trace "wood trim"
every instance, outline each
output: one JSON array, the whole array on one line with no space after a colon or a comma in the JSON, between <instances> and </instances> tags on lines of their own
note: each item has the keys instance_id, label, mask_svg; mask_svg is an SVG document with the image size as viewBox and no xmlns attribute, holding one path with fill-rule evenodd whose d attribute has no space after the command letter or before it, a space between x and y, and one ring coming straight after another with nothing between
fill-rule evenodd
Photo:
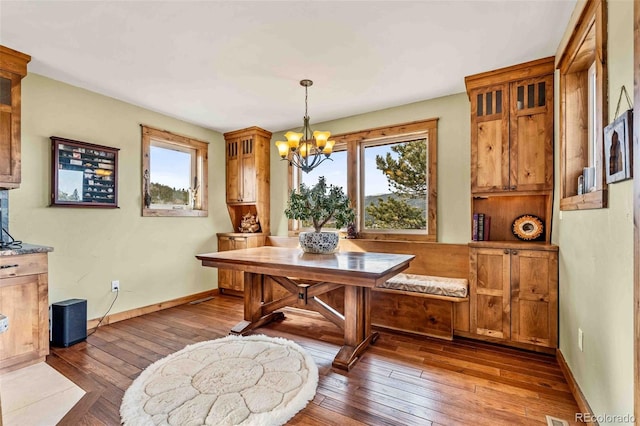
<instances>
[{"instance_id":1,"label":"wood trim","mask_svg":"<svg viewBox=\"0 0 640 426\"><path fill-rule=\"evenodd\" d=\"M540 242L512 241L473 241L468 243L469 248L495 248L504 249L504 248L520 250L527 250L548 251L557 252L560 248L556 245Z\"/></svg>"},{"instance_id":2,"label":"wood trim","mask_svg":"<svg viewBox=\"0 0 640 426\"><path fill-rule=\"evenodd\" d=\"M399 136L404 134L408 134L420 131L430 130L436 128L437 128L438 117L429 119L373 128L335 135L330 138L335 140L336 144L341 143L349 144L355 142L392 136Z\"/></svg>"},{"instance_id":3,"label":"wood trim","mask_svg":"<svg viewBox=\"0 0 640 426\"><path fill-rule=\"evenodd\" d=\"M512 81L530 78L536 76L547 74L552 74L554 70L554 56L544 58L527 62L513 66L506 67L465 77L465 82L466 90L469 96L471 90L490 85L506 83Z\"/></svg>"},{"instance_id":4,"label":"wood trim","mask_svg":"<svg viewBox=\"0 0 640 426\"><path fill-rule=\"evenodd\" d=\"M464 331L454 328L454 336L492 343L497 345L500 349L504 350L508 347L516 348L544 354L555 355L557 349L553 348L518 342L511 340L507 340L486 335L483 335Z\"/></svg>"},{"instance_id":5,"label":"wood trim","mask_svg":"<svg viewBox=\"0 0 640 426\"><path fill-rule=\"evenodd\" d=\"M144 217L208 217L208 142L180 135L164 130L157 129L141 124L142 138L141 197L141 215ZM174 210L146 208L144 203L145 189L145 184L144 171L150 169L150 148L152 139L158 140L192 148L196 151L196 171L195 173L199 180L200 191L200 207L197 209L178 209Z\"/></svg>"},{"instance_id":6,"label":"wood trim","mask_svg":"<svg viewBox=\"0 0 640 426\"><path fill-rule=\"evenodd\" d=\"M557 67L560 71L559 83L560 109L560 210L598 209L607 207L607 186L605 176L603 132L604 123L608 121L607 25L607 0L589 0L580 15L573 28L573 32L562 53ZM586 104L572 105L568 107L567 102L572 92L584 95L581 99L586 99L586 72L592 62L595 62L596 86L596 108L594 125L597 139L596 144L596 159L594 165L597 169L596 192L576 196L577 183L567 179L575 179L581 174L581 168L588 165L589 161L586 157L587 147L587 131L584 121L587 115ZM567 163L572 157L574 162Z\"/></svg>"},{"instance_id":7,"label":"wood trim","mask_svg":"<svg viewBox=\"0 0 640 426\"><path fill-rule=\"evenodd\" d=\"M556 350L556 359L561 370L566 380L570 390L576 401L581 412L581 413L588 414L590 418L595 418L593 411L589 405L574 377L560 349ZM588 424L597 424L597 422L589 422Z\"/></svg>"},{"instance_id":8,"label":"wood trim","mask_svg":"<svg viewBox=\"0 0 640 426\"><path fill-rule=\"evenodd\" d=\"M31 56L4 46L0 45L0 68L7 71L17 74L22 78L27 75L27 64L31 61Z\"/></svg>"},{"instance_id":9,"label":"wood trim","mask_svg":"<svg viewBox=\"0 0 640 426\"><path fill-rule=\"evenodd\" d=\"M567 72L580 50L580 47L586 39L591 27L594 23L594 18L596 14L595 10L601 0L595 0L593 1L587 1L582 11L580 16L576 22L571 36L557 62L557 68L561 70L562 73Z\"/></svg>"},{"instance_id":10,"label":"wood trim","mask_svg":"<svg viewBox=\"0 0 640 426\"><path fill-rule=\"evenodd\" d=\"M416 297L439 300L455 303L468 302L470 297L458 297L439 295L424 293L407 291L394 289L382 288L372 288L372 291L377 292L387 293L394 294L399 294Z\"/></svg>"},{"instance_id":11,"label":"wood trim","mask_svg":"<svg viewBox=\"0 0 640 426\"><path fill-rule=\"evenodd\" d=\"M429 159L428 160L429 168L427 178L428 191L427 228L428 240L435 241L437 240L437 192L438 184L437 177L438 173L437 164L437 154L438 138L437 125L429 129L428 150Z\"/></svg>"},{"instance_id":12,"label":"wood trim","mask_svg":"<svg viewBox=\"0 0 640 426\"><path fill-rule=\"evenodd\" d=\"M572 196L571 197L561 198L560 203L560 210L577 210L598 209L607 207L608 193L607 189L596 191L585 194Z\"/></svg>"},{"instance_id":13,"label":"wood trim","mask_svg":"<svg viewBox=\"0 0 640 426\"><path fill-rule=\"evenodd\" d=\"M158 311L195 301L201 299L215 296L219 294L219 289L214 289L158 303L113 314L105 317L101 325L106 325L125 320ZM95 328L101 319L99 318L88 320L87 325L87 330L91 330Z\"/></svg>"},{"instance_id":14,"label":"wood trim","mask_svg":"<svg viewBox=\"0 0 640 426\"><path fill-rule=\"evenodd\" d=\"M634 5L634 108L633 128L638 129L634 132L633 149L633 185L634 189L633 200L634 224L634 338L634 414L636 419L640 418L640 134L640 21L640 4L636 1Z\"/></svg>"},{"instance_id":15,"label":"wood trim","mask_svg":"<svg viewBox=\"0 0 640 426\"><path fill-rule=\"evenodd\" d=\"M241 129L229 132L223 134L225 140L227 139L244 136L248 133L261 136L270 140L272 135L272 133L266 130L256 126L247 128Z\"/></svg>"}]
</instances>

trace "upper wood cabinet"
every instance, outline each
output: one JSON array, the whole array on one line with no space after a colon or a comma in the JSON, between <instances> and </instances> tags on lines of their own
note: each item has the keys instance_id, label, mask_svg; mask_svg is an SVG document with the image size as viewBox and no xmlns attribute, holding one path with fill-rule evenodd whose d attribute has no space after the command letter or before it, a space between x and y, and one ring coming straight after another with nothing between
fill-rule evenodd
<instances>
[{"instance_id":1,"label":"upper wood cabinet","mask_svg":"<svg viewBox=\"0 0 640 426\"><path fill-rule=\"evenodd\" d=\"M256 202L256 161L254 141L253 135L244 135L244 136L231 139L226 141L227 184L226 191L228 203Z\"/></svg>"},{"instance_id":2,"label":"upper wood cabinet","mask_svg":"<svg viewBox=\"0 0 640 426\"><path fill-rule=\"evenodd\" d=\"M21 127L21 80L27 73L27 63L31 60L30 56L0 45L0 189L11 189L19 187L21 180L21 150L20 145Z\"/></svg>"},{"instance_id":3,"label":"upper wood cabinet","mask_svg":"<svg viewBox=\"0 0 640 426\"><path fill-rule=\"evenodd\" d=\"M490 217L489 239L496 241L518 241L513 234L513 221L523 215L539 216L546 230L539 240L550 242L553 192L553 160L554 118L553 86L554 58L550 57L513 66L466 77L465 82L471 105L471 163L472 223L474 214Z\"/></svg>"},{"instance_id":4,"label":"upper wood cabinet","mask_svg":"<svg viewBox=\"0 0 640 426\"><path fill-rule=\"evenodd\" d=\"M471 104L471 189L473 193L512 191L529 191L550 190L553 186L553 57L468 77L465 80Z\"/></svg>"},{"instance_id":5,"label":"upper wood cabinet","mask_svg":"<svg viewBox=\"0 0 640 426\"><path fill-rule=\"evenodd\" d=\"M249 213L257 215L261 226L261 232L269 233L270 210L270 147L271 133L258 127L251 127L245 129L224 133L226 149L225 153L226 159L226 200L233 227L233 232L237 232L243 215Z\"/></svg>"}]
</instances>

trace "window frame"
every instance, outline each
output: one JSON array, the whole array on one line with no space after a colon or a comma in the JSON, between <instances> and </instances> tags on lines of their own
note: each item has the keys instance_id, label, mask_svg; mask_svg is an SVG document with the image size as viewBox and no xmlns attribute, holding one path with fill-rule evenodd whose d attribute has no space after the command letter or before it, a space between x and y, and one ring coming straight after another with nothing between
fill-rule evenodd
<instances>
[{"instance_id":1,"label":"window frame","mask_svg":"<svg viewBox=\"0 0 640 426\"><path fill-rule=\"evenodd\" d=\"M142 138L141 201L141 212L143 217L208 217L208 142L202 141L144 125L141 124ZM176 147L179 152L195 152L195 159L192 159L192 164L195 163L195 175L200 183L200 187L196 201L196 208L174 209L164 209L150 208L146 207L144 202L146 181L144 172L150 170L150 149L152 145L167 149L166 146L171 146ZM153 144L154 140L157 144Z\"/></svg>"},{"instance_id":2,"label":"window frame","mask_svg":"<svg viewBox=\"0 0 640 426\"><path fill-rule=\"evenodd\" d=\"M368 129L335 135L331 137L335 142L334 150L338 147L346 147L347 153L347 194L356 210L356 222L358 238L380 240L423 241L437 241L437 128L438 118L423 120ZM362 164L361 153L364 149L363 145L372 141L382 141L386 140L400 142L403 138L408 141L422 138L427 139L427 156L428 160L427 183L427 225L426 230L364 230L364 217L362 213L364 196L362 177ZM289 192L300 183L301 170L289 165ZM297 221L289 220L289 236L296 236L301 230Z\"/></svg>"},{"instance_id":3,"label":"window frame","mask_svg":"<svg viewBox=\"0 0 640 426\"><path fill-rule=\"evenodd\" d=\"M364 140L359 143L359 163L362 167L359 167L359 182L363 183L359 185L358 202L358 213L364 213L366 196L364 188L365 176L365 152L366 148L403 143L419 140L425 140L427 155L427 164L430 165L429 160L429 135L428 131L420 132L397 136L393 136ZM361 233L366 235L370 238L377 234L421 235L425 234L425 230L405 229L394 229L390 230L376 229L367 229L365 225L365 214L358 214L358 228ZM424 200L427 207L427 214L428 212L429 200L426 196ZM426 227L426 232L428 235L429 227L429 223L427 220ZM429 188L429 181L426 186Z\"/></svg>"},{"instance_id":4,"label":"window frame","mask_svg":"<svg viewBox=\"0 0 640 426\"><path fill-rule=\"evenodd\" d=\"M603 129L608 117L607 82L607 9L606 0L594 0L587 2L557 63L559 71L560 139L560 210L574 210L606 208L608 199L604 165L604 144ZM579 195L577 189L577 178L582 172L582 167L596 167L596 190ZM595 110L592 121L590 116L589 95L590 87L589 69L595 65ZM594 160L590 159L591 131L595 134L595 151ZM593 127L584 129L584 123L593 122Z\"/></svg>"}]
</instances>

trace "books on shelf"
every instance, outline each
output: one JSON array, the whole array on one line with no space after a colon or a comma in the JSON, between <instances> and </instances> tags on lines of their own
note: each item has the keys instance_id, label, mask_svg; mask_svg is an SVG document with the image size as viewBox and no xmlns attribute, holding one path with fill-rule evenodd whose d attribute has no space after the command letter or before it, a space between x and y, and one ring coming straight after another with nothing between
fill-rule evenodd
<instances>
[{"instance_id":1,"label":"books on shelf","mask_svg":"<svg viewBox=\"0 0 640 426\"><path fill-rule=\"evenodd\" d=\"M472 232L472 241L490 241L490 235L491 217L482 213L474 213L473 217Z\"/></svg>"}]
</instances>

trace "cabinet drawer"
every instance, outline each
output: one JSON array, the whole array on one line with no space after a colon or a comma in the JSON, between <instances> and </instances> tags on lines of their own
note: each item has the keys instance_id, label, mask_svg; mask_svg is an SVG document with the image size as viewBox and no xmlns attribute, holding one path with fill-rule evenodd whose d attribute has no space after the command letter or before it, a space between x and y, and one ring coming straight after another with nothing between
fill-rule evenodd
<instances>
[{"instance_id":1,"label":"cabinet drawer","mask_svg":"<svg viewBox=\"0 0 640 426\"><path fill-rule=\"evenodd\" d=\"M47 273L47 253L38 253L36 254L32 254L12 256L0 256L0 278L4 278Z\"/></svg>"}]
</instances>

